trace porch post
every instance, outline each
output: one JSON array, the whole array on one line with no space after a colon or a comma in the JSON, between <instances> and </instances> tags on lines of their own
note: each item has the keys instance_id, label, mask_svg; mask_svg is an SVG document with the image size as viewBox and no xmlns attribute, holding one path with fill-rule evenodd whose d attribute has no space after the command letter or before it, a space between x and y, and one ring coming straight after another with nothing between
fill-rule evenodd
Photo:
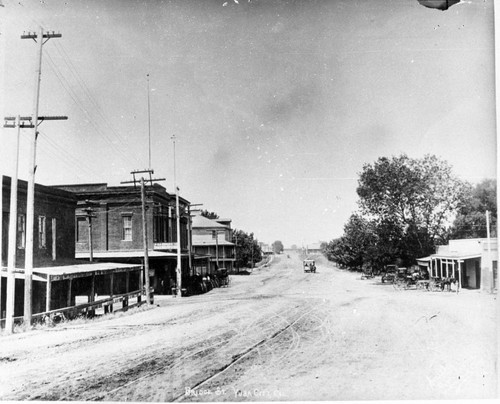
<instances>
[{"instance_id":1,"label":"porch post","mask_svg":"<svg viewBox=\"0 0 500 404\"><path fill-rule=\"evenodd\" d=\"M91 287L89 299L89 303L93 303L95 300L95 274L96 273L92 274L91 283ZM95 314L95 310L93 306L89 311L90 311L93 316Z\"/></svg>"},{"instance_id":2,"label":"porch post","mask_svg":"<svg viewBox=\"0 0 500 404\"><path fill-rule=\"evenodd\" d=\"M458 285L457 292L458 294L458 290L462 288L462 278L461 263L464 261L459 260L458 263L458 281Z\"/></svg>"},{"instance_id":3,"label":"porch post","mask_svg":"<svg viewBox=\"0 0 500 404\"><path fill-rule=\"evenodd\" d=\"M110 297L113 298L114 284L114 274L112 271L110 281ZM113 304L111 301L111 305L110 303L109 308L110 312L113 312Z\"/></svg>"},{"instance_id":4,"label":"porch post","mask_svg":"<svg viewBox=\"0 0 500 404\"><path fill-rule=\"evenodd\" d=\"M50 311L51 307L51 276L49 275L47 275L46 294L46 310L47 312Z\"/></svg>"},{"instance_id":5,"label":"porch post","mask_svg":"<svg viewBox=\"0 0 500 404\"><path fill-rule=\"evenodd\" d=\"M71 294L72 282L72 278L68 279L68 283L67 298L67 306L65 307L70 307L71 305Z\"/></svg>"}]
</instances>

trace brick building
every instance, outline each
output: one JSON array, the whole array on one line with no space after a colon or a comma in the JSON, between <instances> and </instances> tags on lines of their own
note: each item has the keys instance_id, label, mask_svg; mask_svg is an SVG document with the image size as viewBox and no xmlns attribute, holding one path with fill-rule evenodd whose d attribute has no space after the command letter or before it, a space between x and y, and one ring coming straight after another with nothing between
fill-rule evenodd
<instances>
[{"instance_id":1,"label":"brick building","mask_svg":"<svg viewBox=\"0 0 500 404\"><path fill-rule=\"evenodd\" d=\"M35 184L33 263L35 268L66 264L74 261L75 252L74 235L75 230L74 213L76 205L76 199L73 194L56 188ZM2 176L1 211L1 233L0 231L2 277L0 299L0 317L4 318L6 289L6 273L9 233L11 178L6 176ZM18 180L18 198L16 244L16 268L24 268L26 245L26 221L27 181ZM42 311L45 307L45 282L35 276L33 284L33 312ZM16 289L15 315L19 315L23 312L24 290L24 278L21 270L16 277Z\"/></svg>"},{"instance_id":2,"label":"brick building","mask_svg":"<svg viewBox=\"0 0 500 404\"><path fill-rule=\"evenodd\" d=\"M92 252L94 261L132 263L143 264L144 251L141 200L141 186L109 186L105 183L90 184L60 185L59 189L71 192L76 196L78 203L74 217L76 258L85 260L90 258L88 208L92 209L91 216ZM151 286L157 294L170 294L176 283L177 251L177 234L176 197L159 184L146 186L146 215L148 250ZM189 220L189 203L186 199L179 197L180 215L180 234L182 279L183 285L188 284L198 257L190 253Z\"/></svg>"}]
</instances>

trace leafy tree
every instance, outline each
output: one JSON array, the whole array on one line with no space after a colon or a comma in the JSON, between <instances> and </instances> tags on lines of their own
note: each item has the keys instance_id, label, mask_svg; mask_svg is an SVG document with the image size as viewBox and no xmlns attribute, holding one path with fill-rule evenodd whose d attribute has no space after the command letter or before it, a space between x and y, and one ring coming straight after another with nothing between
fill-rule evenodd
<instances>
[{"instance_id":1,"label":"leafy tree","mask_svg":"<svg viewBox=\"0 0 500 404\"><path fill-rule=\"evenodd\" d=\"M291 247L291 249L295 251L296 249L297 251L297 247L298 248L296 244L292 244Z\"/></svg>"},{"instance_id":2,"label":"leafy tree","mask_svg":"<svg viewBox=\"0 0 500 404\"><path fill-rule=\"evenodd\" d=\"M254 239L254 233L247 233L241 230L236 230L236 228L233 232L232 241L237 246L236 251L236 265L238 268L249 267L254 264L262 260L262 252L261 248L257 239Z\"/></svg>"},{"instance_id":3,"label":"leafy tree","mask_svg":"<svg viewBox=\"0 0 500 404\"><path fill-rule=\"evenodd\" d=\"M491 236L496 236L497 210L496 197L497 199L496 180L487 179L473 187L471 186L467 191L465 204L460 208L456 218L450 230L450 239L471 238L483 238L487 236L486 223L486 211L491 212L491 219L490 224Z\"/></svg>"},{"instance_id":4,"label":"leafy tree","mask_svg":"<svg viewBox=\"0 0 500 404\"><path fill-rule=\"evenodd\" d=\"M281 241L277 240L272 244L272 246L273 252L279 254L283 252L284 251L284 247Z\"/></svg>"},{"instance_id":5,"label":"leafy tree","mask_svg":"<svg viewBox=\"0 0 500 404\"><path fill-rule=\"evenodd\" d=\"M372 262L375 255L373 250L376 244L376 235L374 229L375 222L367 220L358 214L352 214L344 228L344 235L341 237L323 245L322 250L325 255L329 260L334 261L341 267L346 267L352 269L362 269L364 263Z\"/></svg>"},{"instance_id":6,"label":"leafy tree","mask_svg":"<svg viewBox=\"0 0 500 404\"><path fill-rule=\"evenodd\" d=\"M432 253L436 244L441 243L447 239L447 228L458 208L464 204L464 194L468 185L453 175L450 165L445 161L439 159L435 156L428 155L420 159L413 159L404 154L398 157L388 158L384 157L380 158L373 164L365 164L358 183L357 193L360 198L359 203L362 213L373 218L379 223L390 223L394 231L399 234L398 246L404 254L404 261L408 264L413 263L415 258Z\"/></svg>"},{"instance_id":7,"label":"leafy tree","mask_svg":"<svg viewBox=\"0 0 500 404\"><path fill-rule=\"evenodd\" d=\"M201 210L200 215L212 220L219 219L219 215L218 215L214 212L210 212L207 210Z\"/></svg>"}]
</instances>

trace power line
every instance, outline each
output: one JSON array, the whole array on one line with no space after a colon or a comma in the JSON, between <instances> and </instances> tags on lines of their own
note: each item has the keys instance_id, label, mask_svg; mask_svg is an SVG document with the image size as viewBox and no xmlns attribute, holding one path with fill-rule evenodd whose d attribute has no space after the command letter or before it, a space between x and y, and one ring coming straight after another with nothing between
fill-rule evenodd
<instances>
[{"instance_id":1,"label":"power line","mask_svg":"<svg viewBox=\"0 0 500 404\"><path fill-rule=\"evenodd\" d=\"M75 79L77 83L92 105L97 113L110 130L123 144L127 143L126 139L113 129L115 128L111 125L106 115L95 99L92 95L88 87L69 57L62 44L57 44L56 48L60 55L61 55L64 62ZM135 156L133 156L137 163L140 163Z\"/></svg>"},{"instance_id":2,"label":"power line","mask_svg":"<svg viewBox=\"0 0 500 404\"><path fill-rule=\"evenodd\" d=\"M47 54L50 67L54 73L64 89L72 99L76 106L88 117L88 121L90 124L102 138L106 142L120 154L126 164L129 164L131 159L136 160L137 164L141 164L133 154L128 154L126 148L120 148L116 146L126 143L123 140L116 142L111 139L108 134L97 125L98 120L94 120L87 108L85 108L79 97L71 86L67 79L64 77L51 57Z\"/></svg>"}]
</instances>

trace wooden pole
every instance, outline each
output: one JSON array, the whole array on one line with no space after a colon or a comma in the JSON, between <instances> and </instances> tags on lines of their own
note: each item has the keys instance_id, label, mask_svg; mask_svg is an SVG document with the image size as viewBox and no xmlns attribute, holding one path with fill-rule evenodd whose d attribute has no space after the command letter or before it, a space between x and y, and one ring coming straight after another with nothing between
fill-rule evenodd
<instances>
[{"instance_id":1,"label":"wooden pole","mask_svg":"<svg viewBox=\"0 0 500 404\"><path fill-rule=\"evenodd\" d=\"M51 291L52 287L51 282L51 276L49 275L47 275L46 294L46 311L50 311L51 309Z\"/></svg>"},{"instance_id":2,"label":"wooden pole","mask_svg":"<svg viewBox=\"0 0 500 404\"><path fill-rule=\"evenodd\" d=\"M188 254L189 264L188 262L189 268L189 275L191 276L193 275L192 260L192 221L190 208L190 204L188 204L188 252L189 256Z\"/></svg>"},{"instance_id":3,"label":"wooden pole","mask_svg":"<svg viewBox=\"0 0 500 404\"><path fill-rule=\"evenodd\" d=\"M42 55L42 49L44 41L43 34L43 29L41 26L37 37L38 49L38 56L35 79L35 86L34 109L32 120L33 126L33 132L31 136L31 147L30 164L28 174L27 204L26 227L25 269L25 284L24 307L24 322L31 325L32 311L32 284L34 237L34 204L35 182L36 160L36 144L38 133L38 114L40 90Z\"/></svg>"},{"instance_id":4,"label":"wooden pole","mask_svg":"<svg viewBox=\"0 0 500 404\"><path fill-rule=\"evenodd\" d=\"M72 278L68 279L68 283L67 298L67 307L69 307L71 306L72 296Z\"/></svg>"},{"instance_id":5,"label":"wooden pole","mask_svg":"<svg viewBox=\"0 0 500 404\"><path fill-rule=\"evenodd\" d=\"M179 189L180 188L176 187L176 207L177 241L177 266L176 270L177 280L177 296L180 297L183 295L181 290L182 286L182 280L181 257L181 248L180 233L181 235L180 228L180 219L179 196Z\"/></svg>"},{"instance_id":6,"label":"wooden pole","mask_svg":"<svg viewBox=\"0 0 500 404\"><path fill-rule=\"evenodd\" d=\"M487 240L488 246L487 250L488 252L488 280L490 284L489 287L489 291L492 292L494 291L494 284L493 269L491 253L491 249L490 228L490 212L486 211Z\"/></svg>"},{"instance_id":7,"label":"wooden pole","mask_svg":"<svg viewBox=\"0 0 500 404\"><path fill-rule=\"evenodd\" d=\"M149 266L148 247L147 226L146 207L145 200L146 196L145 195L145 190L144 179L145 178L141 177L141 190L142 212L143 238L144 250L144 271L146 294L146 304L153 304L150 300L150 289Z\"/></svg>"},{"instance_id":8,"label":"wooden pole","mask_svg":"<svg viewBox=\"0 0 500 404\"><path fill-rule=\"evenodd\" d=\"M89 298L89 303L93 303L95 300L95 274L93 274L91 280L91 288ZM93 306L92 309L90 311L92 314L93 316L95 313L95 309Z\"/></svg>"},{"instance_id":9,"label":"wooden pole","mask_svg":"<svg viewBox=\"0 0 500 404\"><path fill-rule=\"evenodd\" d=\"M114 292L114 273L111 273L110 278L110 298L113 298ZM111 303L109 307L111 313L112 311L113 313L113 303Z\"/></svg>"},{"instance_id":10,"label":"wooden pole","mask_svg":"<svg viewBox=\"0 0 500 404\"><path fill-rule=\"evenodd\" d=\"M11 179L10 209L9 224L8 253L8 263L6 301L6 318L5 327L6 333L10 334L13 332L14 324L15 298L15 282L16 252L17 216L18 194L18 167L19 151L20 129L20 117L16 116L16 125L18 129L15 145L16 149L16 153L14 175Z\"/></svg>"},{"instance_id":11,"label":"wooden pole","mask_svg":"<svg viewBox=\"0 0 500 404\"><path fill-rule=\"evenodd\" d=\"M57 258L57 220L56 218L52 218L52 259L54 262Z\"/></svg>"}]
</instances>

